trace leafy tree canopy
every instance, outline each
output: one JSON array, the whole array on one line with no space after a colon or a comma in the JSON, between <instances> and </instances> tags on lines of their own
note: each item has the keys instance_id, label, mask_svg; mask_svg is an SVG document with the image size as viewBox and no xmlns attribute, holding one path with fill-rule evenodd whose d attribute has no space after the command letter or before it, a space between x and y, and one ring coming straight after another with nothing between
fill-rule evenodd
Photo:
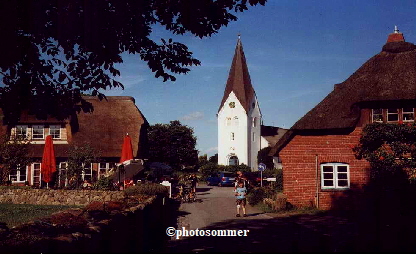
<instances>
[{"instance_id":1,"label":"leafy tree canopy","mask_svg":"<svg viewBox=\"0 0 416 254\"><path fill-rule=\"evenodd\" d=\"M127 0L123 1L113 0L22 0L20 1L0 1L0 29L3 38L0 42L0 73L3 85L0 89L0 107L4 110L4 123L13 123L19 120L21 111L26 110L44 120L49 115L62 120L75 112L89 112L93 110L91 104L82 99L82 91L102 99L106 97L100 91L124 85L113 79L121 73L115 68L115 64L122 63L121 53L126 52L139 55L141 60L145 61L156 77L162 77L164 81L175 80L174 74L181 74L189 72L189 66L200 64L184 44L168 39L155 42L150 37L154 25L160 25L172 33L181 35L188 33L202 38L217 33L220 28L238 19L233 13L243 12L251 5L265 4L266 0Z\"/></svg>"},{"instance_id":2,"label":"leafy tree canopy","mask_svg":"<svg viewBox=\"0 0 416 254\"><path fill-rule=\"evenodd\" d=\"M372 177L376 177L384 173L401 173L401 171L405 171L411 178L416 178L416 124L412 123L402 124L404 123L394 124L375 123L367 125L363 128L363 133L358 146L352 147L358 159L364 158L370 162Z\"/></svg>"},{"instance_id":3,"label":"leafy tree canopy","mask_svg":"<svg viewBox=\"0 0 416 254\"><path fill-rule=\"evenodd\" d=\"M198 160L198 152L196 149L196 138L194 135L193 129L187 126L182 125L179 121L171 121L170 124L159 124L151 125L148 130L149 150L149 162L161 162L169 165L176 170L187 166L193 166L197 164Z\"/></svg>"},{"instance_id":4,"label":"leafy tree canopy","mask_svg":"<svg viewBox=\"0 0 416 254\"><path fill-rule=\"evenodd\" d=\"M30 156L29 146L29 142L27 139L18 137L14 135L15 136L11 136L5 135L0 137L0 184L2 184L8 177L12 169L16 169L18 164L23 168L30 164L32 160Z\"/></svg>"},{"instance_id":5,"label":"leafy tree canopy","mask_svg":"<svg viewBox=\"0 0 416 254\"><path fill-rule=\"evenodd\" d=\"M216 153L216 154L210 157L209 158L209 162L213 163L218 164L218 153Z\"/></svg>"}]
</instances>

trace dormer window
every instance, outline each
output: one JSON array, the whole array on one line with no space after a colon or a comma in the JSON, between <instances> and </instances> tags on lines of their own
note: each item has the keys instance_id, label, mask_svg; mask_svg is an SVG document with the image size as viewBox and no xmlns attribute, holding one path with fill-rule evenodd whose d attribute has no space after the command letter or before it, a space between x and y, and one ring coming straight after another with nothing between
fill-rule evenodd
<instances>
[{"instance_id":1,"label":"dormer window","mask_svg":"<svg viewBox=\"0 0 416 254\"><path fill-rule=\"evenodd\" d=\"M26 125L17 125L16 127L16 131L15 133L17 137L17 138L21 138L23 139L27 138L28 130L28 126Z\"/></svg>"},{"instance_id":2,"label":"dormer window","mask_svg":"<svg viewBox=\"0 0 416 254\"><path fill-rule=\"evenodd\" d=\"M390 122L395 122L399 120L399 113L398 109L393 109L389 108L388 110L387 108L387 121Z\"/></svg>"},{"instance_id":3,"label":"dormer window","mask_svg":"<svg viewBox=\"0 0 416 254\"><path fill-rule=\"evenodd\" d=\"M373 122L383 122L383 118L382 109L373 109L372 112L372 118Z\"/></svg>"},{"instance_id":4,"label":"dormer window","mask_svg":"<svg viewBox=\"0 0 416 254\"><path fill-rule=\"evenodd\" d=\"M52 137L54 139L61 139L61 126L59 125L50 125L49 128L49 133Z\"/></svg>"},{"instance_id":5,"label":"dormer window","mask_svg":"<svg viewBox=\"0 0 416 254\"><path fill-rule=\"evenodd\" d=\"M414 108L403 108L402 114L402 118L404 122L413 122L414 120Z\"/></svg>"},{"instance_id":6,"label":"dormer window","mask_svg":"<svg viewBox=\"0 0 416 254\"><path fill-rule=\"evenodd\" d=\"M44 126L42 125L33 125L32 128L32 139L44 139Z\"/></svg>"}]
</instances>

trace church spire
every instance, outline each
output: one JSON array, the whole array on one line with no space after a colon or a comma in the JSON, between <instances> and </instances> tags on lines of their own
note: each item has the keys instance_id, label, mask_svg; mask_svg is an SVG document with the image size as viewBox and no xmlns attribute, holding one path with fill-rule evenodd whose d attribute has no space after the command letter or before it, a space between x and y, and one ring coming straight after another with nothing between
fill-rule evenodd
<instances>
[{"instance_id":1,"label":"church spire","mask_svg":"<svg viewBox=\"0 0 416 254\"><path fill-rule=\"evenodd\" d=\"M234 58L233 59L225 89L223 98L220 105L219 110L222 108L230 93L233 92L242 105L247 114L250 108L250 103L255 95L254 89L253 89L245 57L241 40L240 34L238 34L237 44L235 50Z\"/></svg>"}]
</instances>

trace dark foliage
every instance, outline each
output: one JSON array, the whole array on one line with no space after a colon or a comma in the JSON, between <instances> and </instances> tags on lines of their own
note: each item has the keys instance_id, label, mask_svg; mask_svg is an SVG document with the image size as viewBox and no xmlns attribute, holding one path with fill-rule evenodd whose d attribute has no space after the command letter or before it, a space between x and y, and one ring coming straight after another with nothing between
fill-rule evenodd
<instances>
[{"instance_id":1,"label":"dark foliage","mask_svg":"<svg viewBox=\"0 0 416 254\"><path fill-rule=\"evenodd\" d=\"M181 169L186 166L193 166L197 164L198 160L198 152L195 148L196 144L196 138L194 135L193 129L187 126L182 125L179 121L171 121L170 124L158 124L150 126L148 130L149 150L149 162L160 162L165 163L175 169Z\"/></svg>"},{"instance_id":2,"label":"dark foliage","mask_svg":"<svg viewBox=\"0 0 416 254\"><path fill-rule=\"evenodd\" d=\"M162 0L129 0L125 1L105 0L86 1L82 0L42 0L37 1L25 0L21 1L0 1L0 28L3 40L0 41L0 73L3 77L4 86L0 88L0 105L4 113L4 122L9 124L18 121L22 110L28 110L40 119L52 116L61 120L76 112L89 112L93 110L91 104L82 99L81 94L86 93L101 99L106 98L100 91L124 85L113 79L121 73L115 68L115 64L122 63L121 53L137 54L148 66L157 78L162 77L164 81L175 80L174 74L181 74L189 72L189 66L199 65L200 61L194 58L186 45L169 39L163 39L158 43L150 39L153 27L158 24L174 34L191 34L202 38L217 33L220 28L238 19L230 12L244 12L249 5L265 4L266 0L203 0L199 1L187 0L166 1Z\"/></svg>"},{"instance_id":3,"label":"dark foliage","mask_svg":"<svg viewBox=\"0 0 416 254\"><path fill-rule=\"evenodd\" d=\"M210 157L209 157L208 161L212 163L218 164L218 153L216 153L216 154Z\"/></svg>"},{"instance_id":4,"label":"dark foliage","mask_svg":"<svg viewBox=\"0 0 416 254\"><path fill-rule=\"evenodd\" d=\"M267 169L274 169L273 156L269 156L270 150L271 152L272 147L266 147L262 149L258 152L258 154L257 158L259 163L263 163L265 164Z\"/></svg>"}]
</instances>

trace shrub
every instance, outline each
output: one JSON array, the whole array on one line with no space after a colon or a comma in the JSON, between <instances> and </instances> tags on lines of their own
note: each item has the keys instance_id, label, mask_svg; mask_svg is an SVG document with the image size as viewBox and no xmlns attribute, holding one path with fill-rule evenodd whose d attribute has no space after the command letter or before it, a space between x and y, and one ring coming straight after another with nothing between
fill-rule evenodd
<instances>
[{"instance_id":1,"label":"shrub","mask_svg":"<svg viewBox=\"0 0 416 254\"><path fill-rule=\"evenodd\" d=\"M264 198L274 198L276 193L277 193L276 189L271 188L268 186L264 187L259 187L252 189L250 193L247 196L247 200L250 205L255 205L263 201Z\"/></svg>"},{"instance_id":2,"label":"shrub","mask_svg":"<svg viewBox=\"0 0 416 254\"><path fill-rule=\"evenodd\" d=\"M257 205L258 203L262 202L263 198L265 198L264 188L254 188L247 196L247 200L249 204L253 206L253 205Z\"/></svg>"},{"instance_id":3,"label":"shrub","mask_svg":"<svg viewBox=\"0 0 416 254\"><path fill-rule=\"evenodd\" d=\"M113 182L109 177L101 177L93 186L94 189L101 190L115 190Z\"/></svg>"},{"instance_id":4,"label":"shrub","mask_svg":"<svg viewBox=\"0 0 416 254\"><path fill-rule=\"evenodd\" d=\"M141 184L134 186L132 186L124 190L125 194L129 196L132 196L140 194L150 195L167 196L168 196L168 189L167 187L160 184L152 183L144 183L146 184Z\"/></svg>"}]
</instances>

